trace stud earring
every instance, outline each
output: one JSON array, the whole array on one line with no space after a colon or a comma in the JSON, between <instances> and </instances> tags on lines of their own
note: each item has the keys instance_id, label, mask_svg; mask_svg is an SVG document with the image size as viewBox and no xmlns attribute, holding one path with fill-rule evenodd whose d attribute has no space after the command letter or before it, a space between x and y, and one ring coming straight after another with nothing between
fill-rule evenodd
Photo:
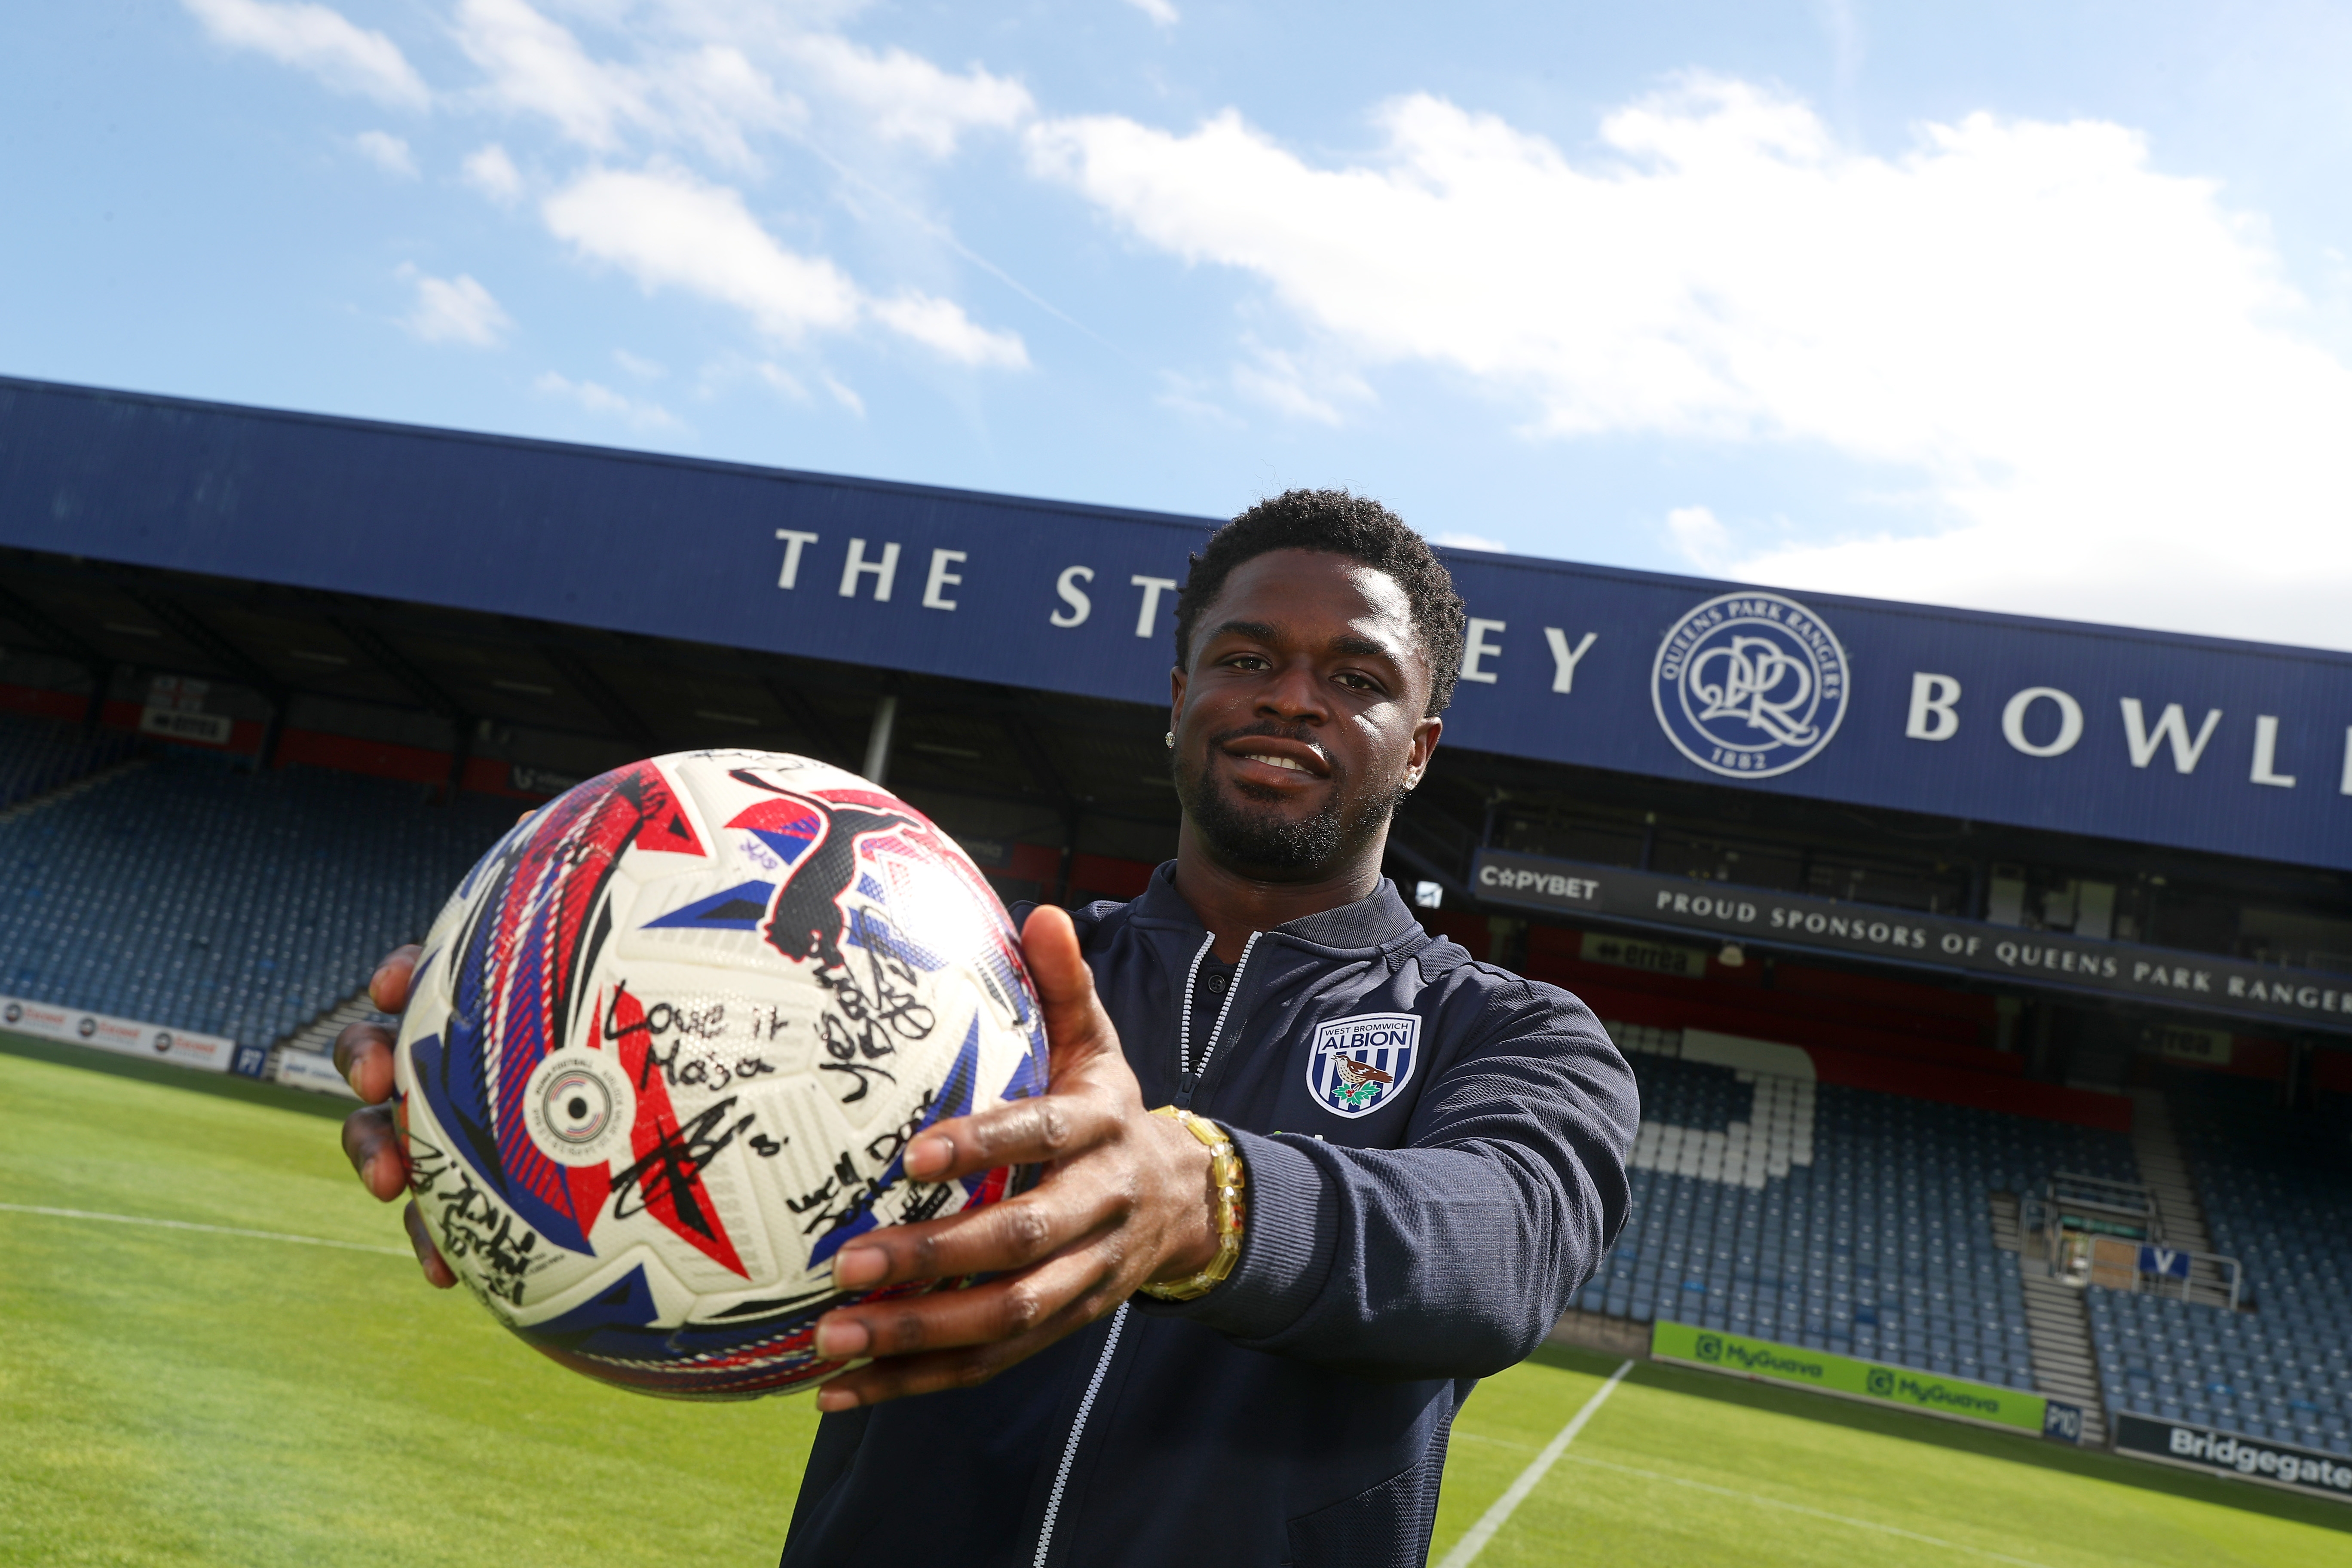
<instances>
[{"instance_id":1,"label":"stud earring","mask_svg":"<svg viewBox=\"0 0 2352 1568\"><path fill-rule=\"evenodd\" d=\"M1167 749L1172 751L1174 746L1174 737L1171 730L1164 735L1164 743Z\"/></svg>"}]
</instances>

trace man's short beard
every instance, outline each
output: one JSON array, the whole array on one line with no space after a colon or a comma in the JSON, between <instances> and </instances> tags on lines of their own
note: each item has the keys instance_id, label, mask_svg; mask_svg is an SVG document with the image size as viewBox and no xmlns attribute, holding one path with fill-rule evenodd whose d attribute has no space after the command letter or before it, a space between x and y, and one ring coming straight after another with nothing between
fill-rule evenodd
<instances>
[{"instance_id":1,"label":"man's short beard","mask_svg":"<svg viewBox=\"0 0 2352 1568\"><path fill-rule=\"evenodd\" d=\"M1274 803L1277 795L1238 784L1232 794L1214 787L1207 766L1188 767L1181 759L1174 770L1174 783L1186 815L1209 845L1235 868L1278 877L1324 868L1381 830L1409 792L1401 783L1387 793L1350 799L1347 777L1335 768L1326 805L1303 820L1250 809L1250 798ZM1306 737L1280 728L1259 725L1212 737L1207 749L1213 754L1231 740L1249 735Z\"/></svg>"}]
</instances>

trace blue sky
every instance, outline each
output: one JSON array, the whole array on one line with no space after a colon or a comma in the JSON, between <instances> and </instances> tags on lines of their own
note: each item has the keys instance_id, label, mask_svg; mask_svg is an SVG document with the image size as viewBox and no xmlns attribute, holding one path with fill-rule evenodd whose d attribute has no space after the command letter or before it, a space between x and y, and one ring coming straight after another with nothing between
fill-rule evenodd
<instances>
[{"instance_id":1,"label":"blue sky","mask_svg":"<svg viewBox=\"0 0 2352 1568\"><path fill-rule=\"evenodd\" d=\"M1164 0L939 5L602 0L90 0L0 13L0 373L1133 506L1220 514L1290 484L1341 484L1381 497L1430 534L1541 554L1915 599L2352 648L2352 9L2297 4L1258 5Z\"/></svg>"}]
</instances>

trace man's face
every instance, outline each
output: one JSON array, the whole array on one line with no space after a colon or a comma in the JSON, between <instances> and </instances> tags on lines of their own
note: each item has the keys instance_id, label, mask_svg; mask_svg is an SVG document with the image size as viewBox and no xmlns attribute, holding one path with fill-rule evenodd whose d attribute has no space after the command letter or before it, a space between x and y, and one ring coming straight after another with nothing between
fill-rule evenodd
<instances>
[{"instance_id":1,"label":"man's face","mask_svg":"<svg viewBox=\"0 0 2352 1568\"><path fill-rule=\"evenodd\" d=\"M1443 724L1424 716L1431 675L1403 589L1389 575L1339 555L1288 549L1255 557L1235 569L1193 627L1191 668L1173 672L1175 780L1186 815L1211 848L1234 869L1269 880L1308 880L1340 865L1383 830L1398 799L1421 777Z\"/></svg>"}]
</instances>

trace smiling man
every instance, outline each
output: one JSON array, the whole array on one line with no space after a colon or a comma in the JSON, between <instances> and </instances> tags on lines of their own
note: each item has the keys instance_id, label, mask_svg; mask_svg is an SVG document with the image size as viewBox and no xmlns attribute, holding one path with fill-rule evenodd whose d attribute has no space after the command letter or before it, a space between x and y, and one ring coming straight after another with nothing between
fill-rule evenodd
<instances>
[{"instance_id":1,"label":"smiling man","mask_svg":"<svg viewBox=\"0 0 2352 1568\"><path fill-rule=\"evenodd\" d=\"M785 1568L846 1563L1402 1568L1425 1560L1452 1418L1477 1378L1520 1361L1543 1339L1623 1223L1637 1107L1632 1074L1586 1007L1427 936L1380 871L1391 816L1428 769L1462 652L1464 606L1424 542L1379 504L1339 491L1290 491L1244 512L1196 555L1179 601L1169 741L1183 815L1177 856L1133 902L1028 912L1024 943L1045 1007L1054 1069L1046 1096L936 1126L907 1148L908 1173L933 1182L1013 1162L1046 1164L1034 1190L970 1215L869 1232L836 1256L844 1289L981 1272L998 1277L971 1289L835 1310L818 1324L824 1354L872 1360L819 1391L822 1421L783 1553ZM384 1114L356 1112L344 1141L371 1190L397 1197L404 1173ZM356 1025L337 1049L364 1100L389 1093L389 1038ZM380 1005L404 1002L412 949L377 975ZM411 1217L427 1278L451 1279Z\"/></svg>"}]
</instances>

